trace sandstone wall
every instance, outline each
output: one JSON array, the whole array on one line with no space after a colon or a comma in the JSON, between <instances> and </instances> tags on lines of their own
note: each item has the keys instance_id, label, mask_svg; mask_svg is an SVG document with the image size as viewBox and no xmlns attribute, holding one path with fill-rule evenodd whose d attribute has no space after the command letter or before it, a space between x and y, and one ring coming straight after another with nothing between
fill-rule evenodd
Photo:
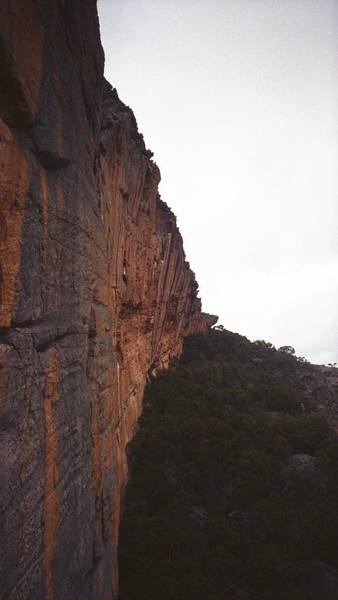
<instances>
[{"instance_id":1,"label":"sandstone wall","mask_svg":"<svg viewBox=\"0 0 338 600\"><path fill-rule=\"evenodd\" d=\"M168 365L169 359L180 354L184 335L207 329L216 319L202 313L195 278L186 261L174 215L158 196L159 171L138 132L133 113L103 79L103 59L95 0L1 0L0 9L0 472L0 599L5 600L99 600L115 598L118 584L116 551L121 498L127 475L125 449L141 410L143 390L148 375Z\"/></svg>"}]
</instances>

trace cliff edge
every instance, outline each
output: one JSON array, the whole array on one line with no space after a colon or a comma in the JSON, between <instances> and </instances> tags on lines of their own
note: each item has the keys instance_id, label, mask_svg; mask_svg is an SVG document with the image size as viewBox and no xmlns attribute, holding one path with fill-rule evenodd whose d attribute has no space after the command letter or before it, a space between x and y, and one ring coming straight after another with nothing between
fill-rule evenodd
<instances>
[{"instance_id":1,"label":"cliff edge","mask_svg":"<svg viewBox=\"0 0 338 600\"><path fill-rule=\"evenodd\" d=\"M0 472L0 598L4 600L105 600L116 598L118 585L117 549L121 499L127 477L125 447L133 434L142 406L143 391L148 376L169 364L170 359L181 354L183 338L189 334L207 330L217 318L202 313L195 278L186 261L181 238L174 215L158 195L159 170L145 146L131 110L123 104L103 76L104 61L95 0L47 0L2 0L0 8L0 445L2 461Z\"/></svg>"}]
</instances>

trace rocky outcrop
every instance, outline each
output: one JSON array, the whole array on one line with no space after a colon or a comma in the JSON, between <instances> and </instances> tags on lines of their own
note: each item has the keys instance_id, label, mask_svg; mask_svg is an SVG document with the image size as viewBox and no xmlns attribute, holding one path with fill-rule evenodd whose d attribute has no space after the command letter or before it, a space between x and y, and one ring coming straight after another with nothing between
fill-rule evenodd
<instances>
[{"instance_id":1,"label":"rocky outcrop","mask_svg":"<svg viewBox=\"0 0 338 600\"><path fill-rule=\"evenodd\" d=\"M316 365L312 365L312 378L305 378L305 389L317 399L317 410L327 418L332 428L338 433L338 368L332 366Z\"/></svg>"},{"instance_id":2,"label":"rocky outcrop","mask_svg":"<svg viewBox=\"0 0 338 600\"><path fill-rule=\"evenodd\" d=\"M0 452L2 459L0 475L0 598L4 600L99 600L115 598L118 584L116 553L121 499L127 476L125 450L141 410L145 380L180 354L184 335L207 329L216 319L202 313L195 278L186 261L175 217L157 194L160 173L140 135L132 112L103 79L103 59L95 1L33 0L2 0L0 8L0 135Z\"/></svg>"}]
</instances>

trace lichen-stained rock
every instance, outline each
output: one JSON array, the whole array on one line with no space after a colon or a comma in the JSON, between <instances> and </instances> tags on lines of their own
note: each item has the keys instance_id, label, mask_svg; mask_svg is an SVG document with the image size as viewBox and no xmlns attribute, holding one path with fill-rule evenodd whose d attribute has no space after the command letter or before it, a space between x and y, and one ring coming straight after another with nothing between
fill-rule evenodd
<instances>
[{"instance_id":1,"label":"lichen-stained rock","mask_svg":"<svg viewBox=\"0 0 338 600\"><path fill-rule=\"evenodd\" d=\"M95 0L81 0L2 0L0 8L0 473L0 600L107 600L117 597L117 548L120 505L127 476L125 448L134 431L141 408L145 381L181 352L183 336L207 329L216 319L202 314L195 279L185 257L175 217L158 196L159 171L137 130L135 118L103 78L103 62Z\"/></svg>"}]
</instances>

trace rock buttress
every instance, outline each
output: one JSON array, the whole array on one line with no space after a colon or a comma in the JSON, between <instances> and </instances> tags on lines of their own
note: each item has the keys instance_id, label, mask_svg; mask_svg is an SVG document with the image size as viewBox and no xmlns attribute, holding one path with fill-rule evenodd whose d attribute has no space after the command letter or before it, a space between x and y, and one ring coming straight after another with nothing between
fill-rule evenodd
<instances>
[{"instance_id":1,"label":"rock buttress","mask_svg":"<svg viewBox=\"0 0 338 600\"><path fill-rule=\"evenodd\" d=\"M159 171L145 147L131 110L122 103L103 77L103 58L95 1L29 0L1 0L0 13L0 449L2 459L0 473L0 599L5 600L107 600L117 597L117 551L120 504L127 477L125 447L133 432L142 407L143 389L148 376L168 365L170 359L180 354L184 335L207 329L216 319L202 313L195 278L186 260L175 217L158 196Z\"/></svg>"}]
</instances>

